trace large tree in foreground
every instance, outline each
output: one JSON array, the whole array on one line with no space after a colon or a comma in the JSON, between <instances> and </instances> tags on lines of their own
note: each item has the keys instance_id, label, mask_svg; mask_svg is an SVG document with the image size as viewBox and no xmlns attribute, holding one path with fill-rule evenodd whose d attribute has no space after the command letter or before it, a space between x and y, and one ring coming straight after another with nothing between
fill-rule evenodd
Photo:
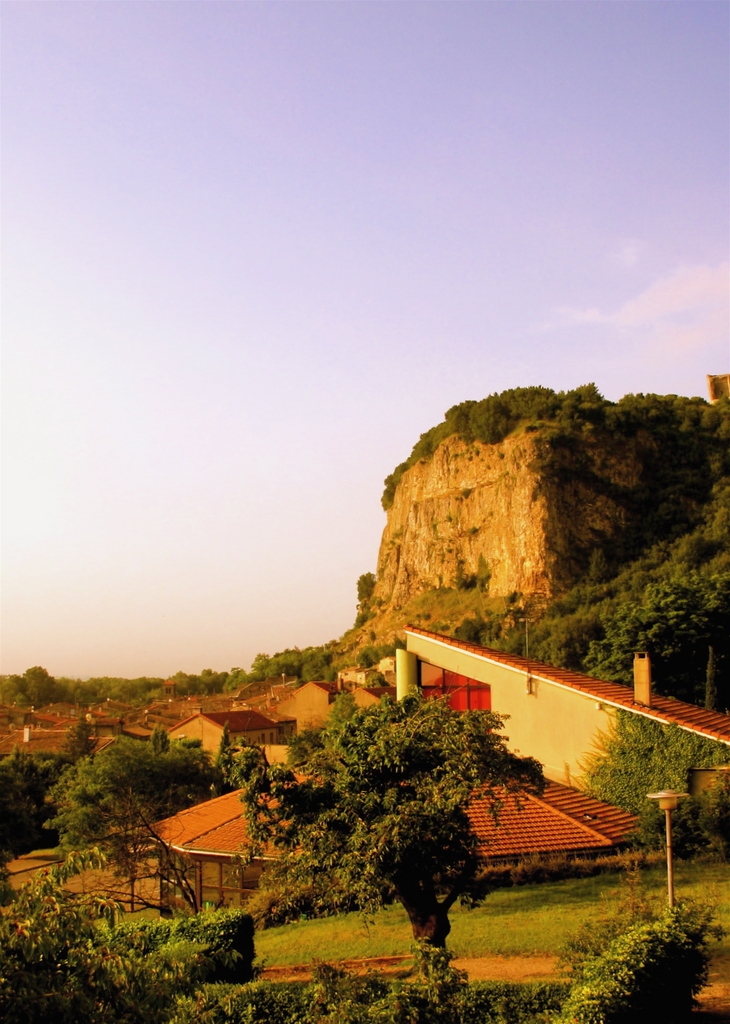
<instances>
[{"instance_id":1,"label":"large tree in foreground","mask_svg":"<svg viewBox=\"0 0 730 1024\"><path fill-rule=\"evenodd\" d=\"M237 770L252 835L259 844L271 843L282 851L285 867L293 883L305 883L326 874L351 893L362 910L372 911L391 895L402 904L411 920L414 937L442 947L450 930L449 911L457 900L479 900L477 843L466 810L475 793L489 802L496 817L505 795L541 791L542 771L538 761L511 754L501 733L503 718L488 712L454 712L442 701L425 701L413 695L398 703L388 698L323 732L323 743L295 773L285 765L267 765L261 753L252 747L238 754Z\"/></svg>"}]
</instances>

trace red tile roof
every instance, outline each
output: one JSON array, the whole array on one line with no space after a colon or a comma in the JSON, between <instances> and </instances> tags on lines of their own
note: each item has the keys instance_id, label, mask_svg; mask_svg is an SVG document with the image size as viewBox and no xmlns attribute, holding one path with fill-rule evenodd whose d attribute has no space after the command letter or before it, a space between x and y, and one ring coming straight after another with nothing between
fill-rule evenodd
<instances>
[{"instance_id":1,"label":"red tile roof","mask_svg":"<svg viewBox=\"0 0 730 1024\"><path fill-rule=\"evenodd\" d=\"M663 724L674 724L686 730L730 745L730 716L653 693L651 709L635 701L633 688L617 683L600 680L574 671L556 668L534 660L492 649L429 631L419 627L407 626L405 632L431 639L448 647L461 649L482 659L566 688L576 690L605 704L630 711L655 720Z\"/></svg>"},{"instance_id":2,"label":"red tile roof","mask_svg":"<svg viewBox=\"0 0 730 1024\"><path fill-rule=\"evenodd\" d=\"M158 832L164 840L175 847L180 848L225 824L241 818L243 810L239 790L196 805L180 812L158 823Z\"/></svg>"},{"instance_id":3,"label":"red tile roof","mask_svg":"<svg viewBox=\"0 0 730 1024\"><path fill-rule=\"evenodd\" d=\"M177 729L199 715L222 728L227 722L231 733L235 734L250 731L267 730L274 729L284 721L293 721L293 719L284 718L279 716L275 721L254 710L238 710L234 711L212 712L199 712L169 727Z\"/></svg>"},{"instance_id":4,"label":"red tile roof","mask_svg":"<svg viewBox=\"0 0 730 1024\"><path fill-rule=\"evenodd\" d=\"M565 786L549 782L542 797L507 798L495 823L486 800L474 799L469 808L469 817L479 840L480 854L487 859L517 857L535 853L607 851L623 843L636 824L636 817L613 806L593 799ZM233 855L241 852L249 840L239 790L183 810L158 824L159 835L175 849L182 852Z\"/></svg>"},{"instance_id":5,"label":"red tile roof","mask_svg":"<svg viewBox=\"0 0 730 1024\"><path fill-rule=\"evenodd\" d=\"M243 815L243 808L240 798L241 790L233 792L194 806L158 823L158 832L163 840L176 850L187 853L203 853L219 855L237 855L249 844L246 820Z\"/></svg>"},{"instance_id":6,"label":"red tile roof","mask_svg":"<svg viewBox=\"0 0 730 1024\"><path fill-rule=\"evenodd\" d=\"M311 681L305 685L315 686L329 694L338 692L338 685L332 682L318 681Z\"/></svg>"},{"instance_id":7,"label":"red tile roof","mask_svg":"<svg viewBox=\"0 0 730 1024\"><path fill-rule=\"evenodd\" d=\"M69 732L65 729L51 729L40 728L31 730L29 741L25 741L22 728L0 738L0 756L11 754L15 746L30 753L45 752L61 753L66 741ZM115 737L96 738L94 752L98 753L114 741Z\"/></svg>"},{"instance_id":8,"label":"red tile roof","mask_svg":"<svg viewBox=\"0 0 730 1024\"><path fill-rule=\"evenodd\" d=\"M518 799L507 797L496 819L492 815L487 801L475 798L468 811L472 826L479 839L479 853L486 859L517 857L538 853L576 853L611 849L623 843L636 825L636 817L616 807L593 799L577 791L549 781L542 796L524 796Z\"/></svg>"}]
</instances>

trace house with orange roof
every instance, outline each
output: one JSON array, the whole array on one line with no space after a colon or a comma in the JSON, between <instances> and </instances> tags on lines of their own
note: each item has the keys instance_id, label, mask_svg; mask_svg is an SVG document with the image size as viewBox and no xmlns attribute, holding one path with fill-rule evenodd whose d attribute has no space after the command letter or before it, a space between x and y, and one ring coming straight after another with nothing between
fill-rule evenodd
<instances>
[{"instance_id":1,"label":"house with orange roof","mask_svg":"<svg viewBox=\"0 0 730 1024\"><path fill-rule=\"evenodd\" d=\"M232 742L241 742L263 746L284 746L296 730L296 722L293 717L277 715L276 719L257 711L247 709L210 712L198 712L167 729L171 740L184 738L200 740L204 749L214 753L218 751L225 726L227 723Z\"/></svg>"},{"instance_id":2,"label":"house with orange roof","mask_svg":"<svg viewBox=\"0 0 730 1024\"><path fill-rule=\"evenodd\" d=\"M602 736L608 732L618 709L725 744L730 748L730 717L652 692L649 658L642 652L635 657L635 687L602 680L415 627L405 628L407 649L397 652L397 687L399 698L412 689L421 688L425 696L446 696L453 708L482 707L510 717L505 725L511 750L540 760L547 778L570 785L580 780L582 760L595 749Z\"/></svg>"},{"instance_id":3,"label":"house with orange roof","mask_svg":"<svg viewBox=\"0 0 730 1024\"><path fill-rule=\"evenodd\" d=\"M160 903L171 908L189 908L192 902L195 911L223 906L239 906L257 888L261 874L270 855L250 859L247 854L250 843L239 790L191 807L158 823L156 831L166 847L165 855L176 859L177 871L166 870L162 864Z\"/></svg>"},{"instance_id":4,"label":"house with orange roof","mask_svg":"<svg viewBox=\"0 0 730 1024\"><path fill-rule=\"evenodd\" d=\"M176 858L176 872L161 867L161 905L173 908L193 905L195 910L241 905L257 887L263 870L277 855L268 849L263 856L250 859L250 843L239 790L182 811L158 824L157 832L166 849L166 856ZM474 799L468 809L469 820L478 839L478 854L485 863L514 862L526 856L549 853L584 855L608 854L624 847L638 820L627 812L557 783L548 783L542 796L506 797L496 819L487 801Z\"/></svg>"},{"instance_id":5,"label":"house with orange roof","mask_svg":"<svg viewBox=\"0 0 730 1024\"><path fill-rule=\"evenodd\" d=\"M0 737L0 758L11 754L16 747L31 754L42 753L62 753L68 737L68 729L64 728L59 729L37 728L28 725ZM96 754L115 741L115 737L105 737L97 740L95 750Z\"/></svg>"},{"instance_id":6,"label":"house with orange roof","mask_svg":"<svg viewBox=\"0 0 730 1024\"><path fill-rule=\"evenodd\" d=\"M395 699L397 692L395 686L380 686L378 687L358 687L351 691L356 706L360 708L365 708L373 705L379 703L382 697L387 695Z\"/></svg>"},{"instance_id":7,"label":"house with orange roof","mask_svg":"<svg viewBox=\"0 0 730 1024\"><path fill-rule=\"evenodd\" d=\"M575 789L548 781L541 795L506 796L495 819L489 802L477 798L469 805L468 814L473 830L478 838L478 854L487 863L515 861L529 855L562 854L566 856L608 854L624 847L637 824L637 818L624 810L588 796Z\"/></svg>"}]
</instances>

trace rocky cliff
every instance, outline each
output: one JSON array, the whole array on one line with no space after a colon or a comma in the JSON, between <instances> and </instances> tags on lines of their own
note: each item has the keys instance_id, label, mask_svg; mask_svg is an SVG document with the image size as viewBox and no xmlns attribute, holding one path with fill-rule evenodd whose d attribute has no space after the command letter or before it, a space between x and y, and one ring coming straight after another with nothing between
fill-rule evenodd
<instances>
[{"instance_id":1,"label":"rocky cliff","mask_svg":"<svg viewBox=\"0 0 730 1024\"><path fill-rule=\"evenodd\" d=\"M454 434L442 442L431 456L405 470L396 488L379 552L374 603L394 612L423 591L478 583L494 597L517 593L544 603L571 584L586 569L594 551L604 552L626 524L627 512L621 497L636 486L642 467L632 442L592 443L589 437L569 453L570 472L562 472L562 454L551 449L538 430L514 432L499 443L466 442Z\"/></svg>"}]
</instances>

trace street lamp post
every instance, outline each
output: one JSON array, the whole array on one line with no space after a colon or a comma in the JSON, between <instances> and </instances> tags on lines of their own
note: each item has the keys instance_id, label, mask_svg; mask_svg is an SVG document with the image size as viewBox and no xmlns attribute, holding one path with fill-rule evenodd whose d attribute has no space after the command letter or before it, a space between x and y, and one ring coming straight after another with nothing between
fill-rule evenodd
<instances>
[{"instance_id":1,"label":"street lamp post","mask_svg":"<svg viewBox=\"0 0 730 1024\"><path fill-rule=\"evenodd\" d=\"M676 809L681 798L688 796L688 793L681 793L671 790L666 790L661 792L647 794L647 798L658 801L659 808L665 812L667 865L667 878L668 904L670 908L674 908L674 888L673 865L672 835L671 814Z\"/></svg>"}]
</instances>

